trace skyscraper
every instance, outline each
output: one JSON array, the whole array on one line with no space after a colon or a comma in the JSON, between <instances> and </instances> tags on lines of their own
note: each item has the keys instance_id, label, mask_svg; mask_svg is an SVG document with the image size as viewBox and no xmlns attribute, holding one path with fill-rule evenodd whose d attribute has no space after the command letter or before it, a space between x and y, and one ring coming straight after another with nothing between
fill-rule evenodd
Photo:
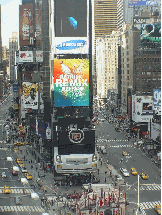
<instances>
[{"instance_id":1,"label":"skyscraper","mask_svg":"<svg viewBox=\"0 0 162 215\"><path fill-rule=\"evenodd\" d=\"M104 35L109 35L113 32L112 31L117 29L117 1L107 0L99 1L101 0L95 0L94 3L94 14L93 12L94 18L94 66L93 81L94 85L93 86L93 94L96 95L97 93L97 83L96 85L97 80L96 61L96 40L98 37L102 37Z\"/></svg>"},{"instance_id":2,"label":"skyscraper","mask_svg":"<svg viewBox=\"0 0 162 215\"><path fill-rule=\"evenodd\" d=\"M2 41L1 32L2 34L1 29L1 3L0 5L0 63L2 63Z\"/></svg>"}]
</instances>

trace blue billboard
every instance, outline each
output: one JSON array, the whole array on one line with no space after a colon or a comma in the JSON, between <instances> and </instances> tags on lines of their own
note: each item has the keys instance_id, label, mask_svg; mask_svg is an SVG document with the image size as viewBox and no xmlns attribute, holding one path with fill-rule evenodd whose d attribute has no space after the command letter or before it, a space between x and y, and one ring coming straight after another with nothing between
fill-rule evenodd
<instances>
[{"instance_id":1,"label":"blue billboard","mask_svg":"<svg viewBox=\"0 0 162 215\"><path fill-rule=\"evenodd\" d=\"M18 92L18 84L13 84L13 92Z\"/></svg>"},{"instance_id":2,"label":"blue billboard","mask_svg":"<svg viewBox=\"0 0 162 215\"><path fill-rule=\"evenodd\" d=\"M154 109L158 109L161 108L161 90L159 89L153 89L153 97Z\"/></svg>"},{"instance_id":3,"label":"blue billboard","mask_svg":"<svg viewBox=\"0 0 162 215\"><path fill-rule=\"evenodd\" d=\"M150 5L157 6L158 6L158 1L156 0L150 0L152 1L146 0L129 0L128 5L131 6L146 6L144 5L148 6Z\"/></svg>"}]
</instances>

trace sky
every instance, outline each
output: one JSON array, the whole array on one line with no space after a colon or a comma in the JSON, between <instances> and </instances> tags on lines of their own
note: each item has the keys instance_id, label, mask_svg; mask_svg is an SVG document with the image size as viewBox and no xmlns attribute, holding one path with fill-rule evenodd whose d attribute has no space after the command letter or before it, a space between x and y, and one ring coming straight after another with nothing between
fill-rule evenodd
<instances>
[{"instance_id":1,"label":"sky","mask_svg":"<svg viewBox=\"0 0 162 215\"><path fill-rule=\"evenodd\" d=\"M9 38L13 37L12 36L12 32L19 32L19 5L21 5L22 1L20 0L0 0L1 8L1 13L2 31L1 33L2 37L2 44L3 46L7 46L9 49Z\"/></svg>"}]
</instances>

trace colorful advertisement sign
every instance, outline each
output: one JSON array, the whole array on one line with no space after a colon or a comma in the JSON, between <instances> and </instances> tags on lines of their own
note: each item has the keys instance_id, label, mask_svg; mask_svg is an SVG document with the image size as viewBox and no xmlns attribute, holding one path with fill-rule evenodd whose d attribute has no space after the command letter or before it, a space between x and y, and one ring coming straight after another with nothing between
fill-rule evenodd
<instances>
[{"instance_id":1,"label":"colorful advertisement sign","mask_svg":"<svg viewBox=\"0 0 162 215\"><path fill-rule=\"evenodd\" d=\"M33 52L31 51L19 51L19 63L29 62L33 62Z\"/></svg>"},{"instance_id":2,"label":"colorful advertisement sign","mask_svg":"<svg viewBox=\"0 0 162 215\"><path fill-rule=\"evenodd\" d=\"M135 17L134 20L134 29L135 31L139 31L140 33L140 39L141 43L146 43L150 42L159 43L161 42L161 23L150 23L150 18L141 18Z\"/></svg>"},{"instance_id":3,"label":"colorful advertisement sign","mask_svg":"<svg viewBox=\"0 0 162 215\"><path fill-rule=\"evenodd\" d=\"M87 37L87 0L76 0L78 1L71 0L67 0L66 2L63 0L55 0L54 4L55 8L55 15L54 13L55 19L55 37Z\"/></svg>"},{"instance_id":4,"label":"colorful advertisement sign","mask_svg":"<svg viewBox=\"0 0 162 215\"><path fill-rule=\"evenodd\" d=\"M42 44L42 5L38 2L37 1L35 12L35 17L36 33L36 44L37 46L41 46Z\"/></svg>"},{"instance_id":5,"label":"colorful advertisement sign","mask_svg":"<svg viewBox=\"0 0 162 215\"><path fill-rule=\"evenodd\" d=\"M43 62L43 51L36 51L36 62Z\"/></svg>"},{"instance_id":6,"label":"colorful advertisement sign","mask_svg":"<svg viewBox=\"0 0 162 215\"><path fill-rule=\"evenodd\" d=\"M156 0L150 0L152 1L146 0L129 0L128 3L129 6L137 6L148 5L146 6L151 5L158 6L158 1Z\"/></svg>"},{"instance_id":7,"label":"colorful advertisement sign","mask_svg":"<svg viewBox=\"0 0 162 215\"><path fill-rule=\"evenodd\" d=\"M55 54L88 54L88 47L87 38L85 37L73 37L69 38L61 37L56 37L55 40Z\"/></svg>"},{"instance_id":8,"label":"colorful advertisement sign","mask_svg":"<svg viewBox=\"0 0 162 215\"><path fill-rule=\"evenodd\" d=\"M155 110L155 114L160 115L161 115L161 90L159 89L153 89L153 110Z\"/></svg>"},{"instance_id":9,"label":"colorful advertisement sign","mask_svg":"<svg viewBox=\"0 0 162 215\"><path fill-rule=\"evenodd\" d=\"M13 92L18 92L18 84L13 84Z\"/></svg>"},{"instance_id":10,"label":"colorful advertisement sign","mask_svg":"<svg viewBox=\"0 0 162 215\"><path fill-rule=\"evenodd\" d=\"M55 107L68 106L89 106L89 60L87 59L55 59L54 62L54 105Z\"/></svg>"},{"instance_id":11,"label":"colorful advertisement sign","mask_svg":"<svg viewBox=\"0 0 162 215\"><path fill-rule=\"evenodd\" d=\"M161 23L155 23L151 24L141 24L141 36L140 38L142 43L146 42L150 42L159 43L161 42Z\"/></svg>"},{"instance_id":12,"label":"colorful advertisement sign","mask_svg":"<svg viewBox=\"0 0 162 215\"><path fill-rule=\"evenodd\" d=\"M33 45L34 45L33 34L34 34L33 27L33 5L27 4L29 5L19 5L19 40L20 46Z\"/></svg>"},{"instance_id":13,"label":"colorful advertisement sign","mask_svg":"<svg viewBox=\"0 0 162 215\"><path fill-rule=\"evenodd\" d=\"M132 95L132 120L136 122L150 122L150 118L151 120L153 116L153 107L152 109L153 103L153 97L151 96L136 96Z\"/></svg>"},{"instance_id":14,"label":"colorful advertisement sign","mask_svg":"<svg viewBox=\"0 0 162 215\"><path fill-rule=\"evenodd\" d=\"M29 108L34 109L38 109L38 83L25 82L24 81L22 85L23 91L21 99L21 103L22 109L23 110L25 109L27 113L27 109ZM40 99L40 109L44 108L43 107L42 92L43 87L43 83L39 83Z\"/></svg>"}]
</instances>

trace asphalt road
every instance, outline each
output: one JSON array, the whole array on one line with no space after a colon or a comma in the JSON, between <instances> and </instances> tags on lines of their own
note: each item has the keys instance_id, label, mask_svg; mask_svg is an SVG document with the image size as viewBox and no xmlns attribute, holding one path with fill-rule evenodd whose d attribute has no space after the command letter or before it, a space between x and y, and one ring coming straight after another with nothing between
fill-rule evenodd
<instances>
[{"instance_id":1,"label":"asphalt road","mask_svg":"<svg viewBox=\"0 0 162 215\"><path fill-rule=\"evenodd\" d=\"M106 120L100 123L97 127L96 135L97 137L97 145L108 145L108 153L103 155L103 159L104 161L108 160L121 175L120 170L121 166L125 168L130 172L131 167L135 167L139 175L143 171L147 173L149 177L147 181L140 178L140 203L142 207L147 209L145 211L147 215L151 214L157 214L153 209L149 209L147 208L153 206L159 201L161 201L161 179L158 168L157 169L156 165L149 160L144 153L143 153L138 149L133 147L132 141L127 141L127 139L124 132L115 132L115 124L111 124ZM129 200L132 204L137 204L137 185L138 177L130 174L130 177L126 177L122 176L127 183L127 187L125 187L126 192ZM122 156L122 151L126 151L129 155L128 157ZM104 117L99 114L99 119ZM123 162L121 164L121 158L123 158ZM148 205L144 204L146 203L148 202Z\"/></svg>"},{"instance_id":2,"label":"asphalt road","mask_svg":"<svg viewBox=\"0 0 162 215\"><path fill-rule=\"evenodd\" d=\"M10 146L10 148L8 148L9 144L3 143L2 140L5 140L5 132L4 134L4 138L2 132L4 129L4 124L7 116L6 112L8 112L8 108L12 105L11 99L12 101L12 95L11 95L1 104L0 105L0 213L10 215L10 214L15 215L23 214L25 215L29 214L34 215L41 214L45 211L44 210L40 205L40 200L33 200L31 197L31 193L33 193L33 190L30 186L30 182L28 185L23 186L23 185L20 181L20 180L23 176L24 179L24 175L25 174L20 171L19 170L18 176L13 176L12 173L12 167L16 165L17 165L15 161L16 158L15 153L13 150L13 146ZM22 205L16 205L15 200L15 196L20 196L22 199ZM4 194L4 186L6 185L11 187L11 193L9 194ZM10 162L6 160L6 156L10 156L13 158L13 162ZM6 172L7 178L2 178L1 175L2 172ZM23 193L24 189L25 186L25 194Z\"/></svg>"}]
</instances>

